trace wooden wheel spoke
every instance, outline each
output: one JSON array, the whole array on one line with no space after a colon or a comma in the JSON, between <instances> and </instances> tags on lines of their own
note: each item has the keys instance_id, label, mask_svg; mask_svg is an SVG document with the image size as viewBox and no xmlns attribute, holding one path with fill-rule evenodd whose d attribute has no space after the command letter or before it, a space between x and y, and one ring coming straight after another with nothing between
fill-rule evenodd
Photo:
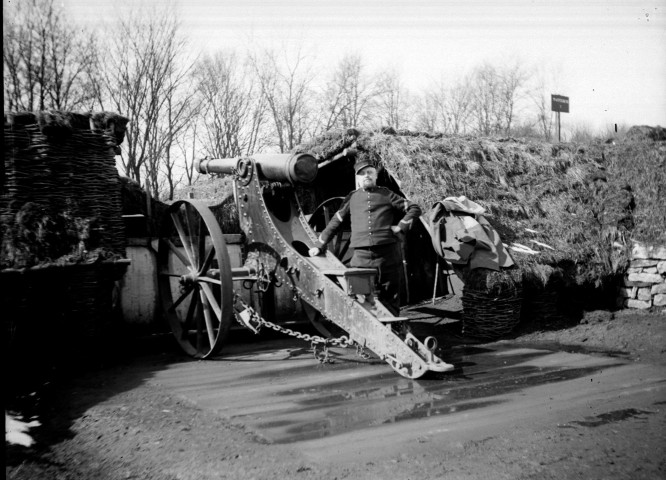
<instances>
[{"instance_id":1,"label":"wooden wheel spoke","mask_svg":"<svg viewBox=\"0 0 666 480\"><path fill-rule=\"evenodd\" d=\"M191 252L194 263L193 265L196 269L199 265L199 261L202 257L200 255L199 246L201 235L201 230L206 228L205 227L204 223L200 221L198 216L193 216L192 211L193 207L188 204L184 204L184 215L187 233L189 233L191 242L190 243ZM198 233L198 241L196 236Z\"/></svg>"},{"instance_id":2,"label":"wooden wheel spoke","mask_svg":"<svg viewBox=\"0 0 666 480\"><path fill-rule=\"evenodd\" d=\"M169 308L169 311L173 312L192 292L194 290L193 287L191 287L183 293Z\"/></svg>"},{"instance_id":3,"label":"wooden wheel spoke","mask_svg":"<svg viewBox=\"0 0 666 480\"><path fill-rule=\"evenodd\" d=\"M205 258L204 262L202 264L201 268L198 273L200 275L206 272L210 266L210 265L215 257L215 250L214 246L211 245L211 247Z\"/></svg>"},{"instance_id":4,"label":"wooden wheel spoke","mask_svg":"<svg viewBox=\"0 0 666 480\"><path fill-rule=\"evenodd\" d=\"M166 243L169 247L170 251L182 262L184 266L188 266L190 264L188 259L176 245L169 239L165 239Z\"/></svg>"},{"instance_id":5,"label":"wooden wheel spoke","mask_svg":"<svg viewBox=\"0 0 666 480\"><path fill-rule=\"evenodd\" d=\"M202 287L200 291L204 319L209 342L211 346L215 344L215 335L213 323L213 319L211 317L211 306L214 311L215 309L214 304L211 304L208 298L208 293L203 287L208 285L202 284Z\"/></svg>"},{"instance_id":6,"label":"wooden wheel spoke","mask_svg":"<svg viewBox=\"0 0 666 480\"><path fill-rule=\"evenodd\" d=\"M187 314L183 320L182 325L182 340L187 338L190 327L193 323L193 319L199 315L196 315L197 308L200 304L200 300L197 295L193 295L188 310Z\"/></svg>"},{"instance_id":7,"label":"wooden wheel spoke","mask_svg":"<svg viewBox=\"0 0 666 480\"><path fill-rule=\"evenodd\" d=\"M223 283L218 279L211 278L209 277L199 276L198 279L199 281L217 285L221 285Z\"/></svg>"},{"instance_id":8,"label":"wooden wheel spoke","mask_svg":"<svg viewBox=\"0 0 666 480\"><path fill-rule=\"evenodd\" d=\"M342 260L349 248L351 242L351 238L348 238L346 242L342 246L339 250L338 257L339 258Z\"/></svg>"},{"instance_id":9,"label":"wooden wheel spoke","mask_svg":"<svg viewBox=\"0 0 666 480\"><path fill-rule=\"evenodd\" d=\"M196 350L200 352L205 349L204 338L208 338L207 334L205 337L203 332L205 328L205 314L206 308L201 297L201 293L199 290L199 297L198 301L200 313L197 317L196 332Z\"/></svg>"},{"instance_id":10,"label":"wooden wheel spoke","mask_svg":"<svg viewBox=\"0 0 666 480\"><path fill-rule=\"evenodd\" d=\"M210 286L205 283L201 283L200 286L210 306L213 310L218 320L221 320L221 310L219 305Z\"/></svg>"},{"instance_id":11,"label":"wooden wheel spoke","mask_svg":"<svg viewBox=\"0 0 666 480\"><path fill-rule=\"evenodd\" d=\"M342 236L344 232L341 230L336 234L334 242L334 255L339 258L341 247L342 247L341 243L342 239Z\"/></svg>"},{"instance_id":12,"label":"wooden wheel spoke","mask_svg":"<svg viewBox=\"0 0 666 480\"><path fill-rule=\"evenodd\" d=\"M192 250L192 246L189 241L188 237L179 217L178 212L172 212L171 215L174 225L175 226L182 244L185 251L186 256L191 266L196 268L196 262L194 258Z\"/></svg>"},{"instance_id":13,"label":"wooden wheel spoke","mask_svg":"<svg viewBox=\"0 0 666 480\"><path fill-rule=\"evenodd\" d=\"M202 265L208 259L206 255L206 246L205 246L207 235L207 229L205 223L202 221L199 222L198 236L197 259L199 262L200 272L205 272ZM211 250L215 250L212 247Z\"/></svg>"},{"instance_id":14,"label":"wooden wheel spoke","mask_svg":"<svg viewBox=\"0 0 666 480\"><path fill-rule=\"evenodd\" d=\"M179 278L180 277L183 275L181 273L171 272L167 270L162 270L158 272L158 275L162 276Z\"/></svg>"}]
</instances>

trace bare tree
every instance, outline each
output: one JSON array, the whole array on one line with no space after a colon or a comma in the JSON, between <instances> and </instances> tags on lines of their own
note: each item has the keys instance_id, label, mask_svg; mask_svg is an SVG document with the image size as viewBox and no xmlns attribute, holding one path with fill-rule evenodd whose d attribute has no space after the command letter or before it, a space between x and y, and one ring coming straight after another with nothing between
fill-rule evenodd
<instances>
[{"instance_id":1,"label":"bare tree","mask_svg":"<svg viewBox=\"0 0 666 480\"><path fill-rule=\"evenodd\" d=\"M199 106L194 97L186 93L183 87L187 78L186 71L171 70L169 74L164 93L165 101L162 117L157 124L150 143L153 154L148 157L147 175L153 186L153 191L161 193L164 198L173 199L175 190L181 180L185 159L174 154L179 142L179 137L184 136L188 127L193 120Z\"/></svg>"},{"instance_id":2,"label":"bare tree","mask_svg":"<svg viewBox=\"0 0 666 480\"><path fill-rule=\"evenodd\" d=\"M289 151L303 141L313 125L313 107L314 93L311 87L314 78L312 67L302 49L298 47L294 54L289 54L284 46L279 53L272 50L265 50L250 57L256 75L260 83L261 91L269 109L275 130L276 143L280 152Z\"/></svg>"},{"instance_id":3,"label":"bare tree","mask_svg":"<svg viewBox=\"0 0 666 480\"><path fill-rule=\"evenodd\" d=\"M448 105L450 92L445 83L444 79L440 79L437 83L428 88L423 94L419 100L419 107L416 119L416 127L421 130L446 133L450 131L450 124L451 114L448 110Z\"/></svg>"},{"instance_id":4,"label":"bare tree","mask_svg":"<svg viewBox=\"0 0 666 480\"><path fill-rule=\"evenodd\" d=\"M193 75L195 91L201 105L200 113L201 127L199 135L202 150L207 157L224 158L250 154L263 146L263 133L267 118L266 96L261 95L261 87L255 79L252 68L246 63L240 61L235 53L230 52L226 53L219 52L214 55L205 57L197 64Z\"/></svg>"},{"instance_id":5,"label":"bare tree","mask_svg":"<svg viewBox=\"0 0 666 480\"><path fill-rule=\"evenodd\" d=\"M428 90L419 95L415 100L417 107L417 112L414 119L414 126L417 130L429 132L439 131L439 118L437 106L432 92Z\"/></svg>"},{"instance_id":6,"label":"bare tree","mask_svg":"<svg viewBox=\"0 0 666 480\"><path fill-rule=\"evenodd\" d=\"M62 8L52 0L40 1L29 1L10 4L3 2L3 58L4 108L8 110L43 110L47 109L68 110L89 108L94 101L90 86L94 72L95 44L92 35L83 33L67 19Z\"/></svg>"},{"instance_id":7,"label":"bare tree","mask_svg":"<svg viewBox=\"0 0 666 480\"><path fill-rule=\"evenodd\" d=\"M513 123L515 119L517 104L522 96L527 76L519 62L514 63L503 69L499 69L491 64L486 62L477 68L472 75L471 81L473 96L472 109L478 133L485 135L498 134L509 134Z\"/></svg>"},{"instance_id":8,"label":"bare tree","mask_svg":"<svg viewBox=\"0 0 666 480\"><path fill-rule=\"evenodd\" d=\"M469 77L464 77L449 89L448 94L444 101L444 109L447 113L448 125L452 133L458 134L466 132L471 120L473 111L473 93L470 87L470 82Z\"/></svg>"},{"instance_id":9,"label":"bare tree","mask_svg":"<svg viewBox=\"0 0 666 480\"><path fill-rule=\"evenodd\" d=\"M409 102L410 94L404 86L397 70L393 69L389 69L381 73L378 77L377 83L376 114L376 119L373 123L377 126L389 126L397 129L406 128L410 123L412 116Z\"/></svg>"},{"instance_id":10,"label":"bare tree","mask_svg":"<svg viewBox=\"0 0 666 480\"><path fill-rule=\"evenodd\" d=\"M543 90L534 93L532 97L534 103L537 110L536 117L537 115L537 124L541 134L546 141L550 141L552 137L554 125L553 114L550 109L550 104L545 93Z\"/></svg>"},{"instance_id":11,"label":"bare tree","mask_svg":"<svg viewBox=\"0 0 666 480\"><path fill-rule=\"evenodd\" d=\"M495 67L489 63L486 63L476 68L472 76L473 94L473 110L478 133L485 135L489 135L497 132L501 128L500 103L501 99L500 84L500 79Z\"/></svg>"},{"instance_id":12,"label":"bare tree","mask_svg":"<svg viewBox=\"0 0 666 480\"><path fill-rule=\"evenodd\" d=\"M359 55L348 54L344 56L337 66L327 86L325 97L327 108L324 129L359 127L369 125L372 118L372 109L379 93L377 83L374 78L366 74L364 65Z\"/></svg>"},{"instance_id":13,"label":"bare tree","mask_svg":"<svg viewBox=\"0 0 666 480\"><path fill-rule=\"evenodd\" d=\"M450 86L442 79L427 89L420 100L416 124L417 128L430 131L459 134L466 132L471 120L473 104L473 91L470 85L470 77L463 77Z\"/></svg>"},{"instance_id":14,"label":"bare tree","mask_svg":"<svg viewBox=\"0 0 666 480\"><path fill-rule=\"evenodd\" d=\"M184 180L185 184L189 186L192 185L199 175L194 169L195 159L197 155L197 140L198 122L192 121L186 128L181 136L177 138L175 142L183 162L183 174L179 180Z\"/></svg>"},{"instance_id":15,"label":"bare tree","mask_svg":"<svg viewBox=\"0 0 666 480\"><path fill-rule=\"evenodd\" d=\"M551 100L550 95L555 92L559 91L558 87L560 74L559 69L551 67L536 67L531 76L532 84L528 91L528 98L531 99L533 106L536 110L536 122L540 133L546 141L551 141L555 128L555 114L551 110Z\"/></svg>"},{"instance_id":16,"label":"bare tree","mask_svg":"<svg viewBox=\"0 0 666 480\"><path fill-rule=\"evenodd\" d=\"M98 59L103 79L98 85L97 91L99 104L104 109L106 105L130 118L123 147L122 167L126 175L143 184L142 176L155 194L168 197L172 196L174 185L172 151L177 137L183 133L195 110L187 91L189 75L193 62L185 60L186 42L179 34L179 26L174 9L168 6L162 10L148 12L144 11L128 11L116 21L115 30L107 36L111 43L106 47L104 60Z\"/></svg>"},{"instance_id":17,"label":"bare tree","mask_svg":"<svg viewBox=\"0 0 666 480\"><path fill-rule=\"evenodd\" d=\"M515 61L500 71L500 100L500 114L502 117L502 127L506 135L510 134L517 111L518 104L525 95L525 85L528 78L528 74L519 61Z\"/></svg>"}]
</instances>

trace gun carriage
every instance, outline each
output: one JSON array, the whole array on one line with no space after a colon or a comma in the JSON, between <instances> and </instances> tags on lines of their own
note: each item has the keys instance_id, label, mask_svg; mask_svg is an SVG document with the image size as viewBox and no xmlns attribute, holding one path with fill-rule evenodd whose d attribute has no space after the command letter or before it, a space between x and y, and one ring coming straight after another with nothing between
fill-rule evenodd
<instances>
[{"instance_id":1,"label":"gun carriage","mask_svg":"<svg viewBox=\"0 0 666 480\"><path fill-rule=\"evenodd\" d=\"M207 358L219 352L224 343L234 318L247 327L256 331L265 324L280 331L279 326L264 318L266 295L276 288L287 289L323 337L306 335L300 337L323 345L356 346L359 350L368 349L385 361L399 374L408 378L418 378L430 371L441 372L450 371L454 367L435 356L436 340L431 336L420 342L411 332L406 317L394 317L373 294L375 269L349 268L341 260L347 250L341 240L322 255L310 258L308 251L318 238L301 206L296 190L312 184L322 166L312 155L300 154L255 155L250 158L204 159L196 167L201 172L232 176L234 198L243 239L243 265L232 267L223 229L209 208L198 200L179 200L169 207L161 227L157 261L159 290L162 307L174 335L185 352L195 358ZM327 213L339 199L326 201L320 212ZM334 333L343 333L334 339Z\"/></svg>"}]
</instances>

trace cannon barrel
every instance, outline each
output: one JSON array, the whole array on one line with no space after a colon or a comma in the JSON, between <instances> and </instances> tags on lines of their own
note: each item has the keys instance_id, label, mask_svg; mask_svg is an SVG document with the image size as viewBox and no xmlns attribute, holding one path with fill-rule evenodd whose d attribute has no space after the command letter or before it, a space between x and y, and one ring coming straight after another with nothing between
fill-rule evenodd
<instances>
[{"instance_id":1,"label":"cannon barrel","mask_svg":"<svg viewBox=\"0 0 666 480\"><path fill-rule=\"evenodd\" d=\"M311 183L317 175L318 169L318 162L312 155L305 153L298 154L258 154L247 157L243 157L216 159L208 159L198 160L195 166L196 170L202 173L232 174L236 173L242 176L246 176L246 171L250 166L250 158L255 161L261 180L296 183Z\"/></svg>"}]
</instances>

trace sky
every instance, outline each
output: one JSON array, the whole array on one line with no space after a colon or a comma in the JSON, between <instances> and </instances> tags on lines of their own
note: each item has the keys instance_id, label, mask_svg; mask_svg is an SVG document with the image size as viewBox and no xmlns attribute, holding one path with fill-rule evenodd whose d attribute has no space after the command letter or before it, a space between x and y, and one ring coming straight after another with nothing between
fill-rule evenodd
<instances>
[{"instance_id":1,"label":"sky","mask_svg":"<svg viewBox=\"0 0 666 480\"><path fill-rule=\"evenodd\" d=\"M370 69L396 68L409 90L417 93L441 79L451 82L484 62L500 65L516 61L542 72L548 80L549 93L567 96L570 100L570 112L561 114L562 129L579 124L601 129L610 125L666 125L666 0L651 1L529 0L500 1L452 0L223 0L176 0L184 35L189 37L193 50L209 52L225 49L244 50L250 44L279 48L285 45L302 45L312 54L318 67L326 72L347 53L359 54ZM60 0L74 20L93 26L123 6L122 0ZM157 8L164 0L142 0L142 5L151 4Z\"/></svg>"}]
</instances>

